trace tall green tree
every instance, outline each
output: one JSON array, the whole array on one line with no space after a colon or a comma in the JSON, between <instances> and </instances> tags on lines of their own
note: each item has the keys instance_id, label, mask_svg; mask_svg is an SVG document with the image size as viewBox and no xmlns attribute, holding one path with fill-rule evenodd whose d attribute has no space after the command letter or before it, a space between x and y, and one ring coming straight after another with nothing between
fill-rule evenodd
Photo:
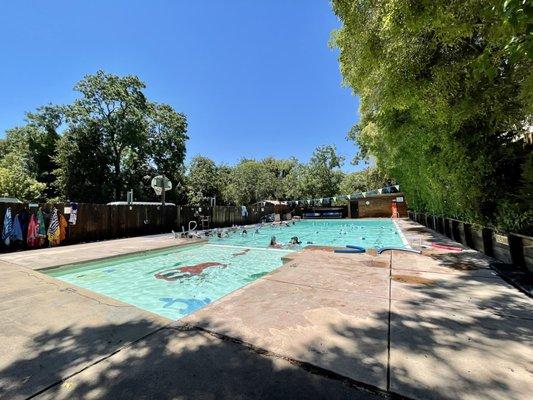
<instances>
[{"instance_id":1,"label":"tall green tree","mask_svg":"<svg viewBox=\"0 0 533 400\"><path fill-rule=\"evenodd\" d=\"M206 198L216 197L218 203L222 202L222 192L227 184L227 174L216 165L214 161L206 157L201 156L197 156L192 159L187 172L187 190L189 204L196 205L200 205L204 203Z\"/></svg>"},{"instance_id":2,"label":"tall green tree","mask_svg":"<svg viewBox=\"0 0 533 400\"><path fill-rule=\"evenodd\" d=\"M305 197L318 198L327 197L331 197L339 194L339 187L344 175L340 168L342 167L344 161L344 157L338 155L335 146L318 146L315 150L306 167L301 170L301 175L298 184L298 192Z\"/></svg>"},{"instance_id":3,"label":"tall green tree","mask_svg":"<svg viewBox=\"0 0 533 400\"><path fill-rule=\"evenodd\" d=\"M158 174L163 174L173 182L173 190L167 193L167 201L182 201L183 195L183 180L187 121L185 115L177 112L169 105L148 102L143 92L145 85L137 76L127 76L121 77L100 71L93 75L88 75L74 87L82 95L71 104L63 108L67 127L65 134L61 138L54 160L59 164L56 170L57 184L63 196L78 201L92 201L105 202L125 199L125 191L133 188L136 198L155 199L155 195L150 188L150 178Z\"/></svg>"},{"instance_id":4,"label":"tall green tree","mask_svg":"<svg viewBox=\"0 0 533 400\"><path fill-rule=\"evenodd\" d=\"M369 167L361 171L345 174L340 184L340 194L352 194L363 191L367 191L385 187L389 182L385 175L375 167Z\"/></svg>"},{"instance_id":5,"label":"tall green tree","mask_svg":"<svg viewBox=\"0 0 533 400\"><path fill-rule=\"evenodd\" d=\"M276 176L264 163L254 160L244 159L233 168L230 175L230 182L225 191L224 196L230 203L238 205L255 203L267 199L271 198L272 190L276 181Z\"/></svg>"},{"instance_id":6,"label":"tall green tree","mask_svg":"<svg viewBox=\"0 0 533 400\"><path fill-rule=\"evenodd\" d=\"M75 100L73 104L67 108L67 116L69 124L77 130L99 130L100 144L109 158L113 180L114 199L119 200L124 198L126 187L123 167L126 157L141 152L143 147L148 141L146 116L149 109L149 105L143 92L145 85L137 76L127 76L121 77L100 71L93 75L88 75L74 87L82 96Z\"/></svg>"},{"instance_id":7,"label":"tall green tree","mask_svg":"<svg viewBox=\"0 0 533 400\"><path fill-rule=\"evenodd\" d=\"M55 197L58 193L53 183L55 179L53 172L57 167L53 158L59 138L57 130L62 122L61 107L48 105L39 108L35 112L26 114L27 124L7 130L5 139L0 141L0 152L7 168L9 169L8 160L11 160L13 170L23 170L25 176L42 184L38 192L31 192L39 195L32 200L42 200Z\"/></svg>"},{"instance_id":8,"label":"tall green tree","mask_svg":"<svg viewBox=\"0 0 533 400\"><path fill-rule=\"evenodd\" d=\"M28 171L25 161L22 156L14 152L3 155L0 160L0 196L5 197L14 197L24 201L33 201L42 199L46 186L45 184L36 180Z\"/></svg>"},{"instance_id":9,"label":"tall green tree","mask_svg":"<svg viewBox=\"0 0 533 400\"><path fill-rule=\"evenodd\" d=\"M361 122L349 133L361 149L360 158L375 155L379 169L398 180L414 208L477 221L494 220L500 206L519 195L523 186L524 166L531 150L522 139L531 120L533 66L532 62L531 3L523 1L484 0L415 2L408 0L333 0L333 9L342 22L342 27L333 34L332 41L340 50L339 59L344 80L361 97ZM519 214L527 207L516 207Z\"/></svg>"}]
</instances>

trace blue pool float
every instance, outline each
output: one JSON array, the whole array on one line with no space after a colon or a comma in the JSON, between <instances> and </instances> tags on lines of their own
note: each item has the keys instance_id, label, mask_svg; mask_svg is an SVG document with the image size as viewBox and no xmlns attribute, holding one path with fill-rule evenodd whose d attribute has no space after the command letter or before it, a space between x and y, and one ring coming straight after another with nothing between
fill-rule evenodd
<instances>
[{"instance_id":1,"label":"blue pool float","mask_svg":"<svg viewBox=\"0 0 533 400\"><path fill-rule=\"evenodd\" d=\"M338 249L333 251L336 253L363 253L366 251L364 247L351 245L346 245L346 249Z\"/></svg>"},{"instance_id":2,"label":"blue pool float","mask_svg":"<svg viewBox=\"0 0 533 400\"><path fill-rule=\"evenodd\" d=\"M351 249L359 250L361 252L365 252L366 250L365 248L361 246L351 245L346 245L346 248Z\"/></svg>"},{"instance_id":3,"label":"blue pool float","mask_svg":"<svg viewBox=\"0 0 533 400\"><path fill-rule=\"evenodd\" d=\"M421 254L421 251L419 250L405 248L397 247L382 247L384 248L380 248L376 249L378 255L384 252L385 251L393 250L398 251L411 252L409 253Z\"/></svg>"}]
</instances>

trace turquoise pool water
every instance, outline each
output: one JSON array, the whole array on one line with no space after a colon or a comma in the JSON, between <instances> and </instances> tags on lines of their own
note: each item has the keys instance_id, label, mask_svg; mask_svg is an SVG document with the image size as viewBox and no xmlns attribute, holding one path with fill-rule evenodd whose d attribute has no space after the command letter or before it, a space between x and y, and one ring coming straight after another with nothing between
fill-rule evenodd
<instances>
[{"instance_id":1,"label":"turquoise pool water","mask_svg":"<svg viewBox=\"0 0 533 400\"><path fill-rule=\"evenodd\" d=\"M282 250L248 249L237 247L229 247L206 244L192 247L180 248L151 254L92 263L74 267L64 267L47 271L47 274L56 278L172 319L177 319L189 314L227 294L266 274L282 265L282 256L290 252Z\"/></svg>"},{"instance_id":2,"label":"turquoise pool water","mask_svg":"<svg viewBox=\"0 0 533 400\"><path fill-rule=\"evenodd\" d=\"M247 234L243 234L241 229L224 238L212 237L209 241L214 244L228 244L252 247L265 248L269 246L271 236L275 236L278 243L287 244L293 236L297 236L304 247L311 244L318 245L337 246L354 245L366 248L390 246L405 246L400 233L392 221L387 219L366 219L364 220L303 220L284 226L268 226L251 229L247 228Z\"/></svg>"},{"instance_id":3,"label":"turquoise pool water","mask_svg":"<svg viewBox=\"0 0 533 400\"><path fill-rule=\"evenodd\" d=\"M348 244L366 247L403 246L402 237L391 220L358 220L352 221L340 220L300 221L286 227L268 226L257 228L248 228L248 235L238 231L225 238L212 237L209 244L204 244L150 252L144 254L117 258L75 266L67 266L46 271L48 275L172 319L178 319L195 311L229 293L282 266L282 257L301 246L281 250L268 248L271 236L276 236L278 243L287 243L295 235L303 242L302 247L312 244L319 245L342 246Z\"/></svg>"}]
</instances>

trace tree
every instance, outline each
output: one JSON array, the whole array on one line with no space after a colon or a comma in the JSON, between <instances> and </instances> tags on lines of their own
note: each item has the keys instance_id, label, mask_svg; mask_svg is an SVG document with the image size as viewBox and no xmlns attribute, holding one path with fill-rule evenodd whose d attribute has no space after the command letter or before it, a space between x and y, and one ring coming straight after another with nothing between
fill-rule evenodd
<instances>
[{"instance_id":1,"label":"tree","mask_svg":"<svg viewBox=\"0 0 533 400\"><path fill-rule=\"evenodd\" d=\"M91 128L85 128L71 127L64 133L59 142L55 159L56 163L60 166L55 172L57 179L56 184L65 200L95 203L106 203L112 198L114 190L111 166L111 157L103 141L101 133L97 126L91 126Z\"/></svg>"},{"instance_id":2,"label":"tree","mask_svg":"<svg viewBox=\"0 0 533 400\"><path fill-rule=\"evenodd\" d=\"M532 7L523 1L475 0L460 2L439 1L416 3L406 0L385 0L380 2L333 0L333 9L342 22L342 28L333 34L332 41L340 50L339 59L344 80L361 97L361 121L348 135L358 143L360 150L359 158L375 155L378 168L399 181L411 205L417 209L478 221L493 220L501 204L521 191L525 161L531 149L522 141L525 131L531 124L531 106L533 99L532 39L526 16Z\"/></svg>"},{"instance_id":3,"label":"tree","mask_svg":"<svg viewBox=\"0 0 533 400\"><path fill-rule=\"evenodd\" d=\"M315 150L307 166L299 170L300 176L297 184L299 195L306 197L314 198L333 197L339 193L339 186L344 174L340 169L345 159L337 154L335 146L318 146Z\"/></svg>"},{"instance_id":4,"label":"tree","mask_svg":"<svg viewBox=\"0 0 533 400\"><path fill-rule=\"evenodd\" d=\"M187 119L185 115L174 110L171 106L166 104L150 103L148 118L148 143L147 151L148 165L152 167L158 175L164 175L172 181L173 189L167 193L167 200L181 203L185 198L184 163L185 159L187 135Z\"/></svg>"},{"instance_id":5,"label":"tree","mask_svg":"<svg viewBox=\"0 0 533 400\"><path fill-rule=\"evenodd\" d=\"M192 160L189 166L187 176L187 191L189 204L195 205L199 205L203 203L205 198L216 197L220 201L222 197L222 191L226 183L224 178L224 174L211 159L201 156L195 156Z\"/></svg>"},{"instance_id":6,"label":"tree","mask_svg":"<svg viewBox=\"0 0 533 400\"><path fill-rule=\"evenodd\" d=\"M369 167L361 171L345 174L340 184L340 194L352 194L363 191L368 191L385 187L389 183L389 179L386 179L384 175L375 167Z\"/></svg>"},{"instance_id":7,"label":"tree","mask_svg":"<svg viewBox=\"0 0 533 400\"><path fill-rule=\"evenodd\" d=\"M28 201L37 200L41 198L46 187L44 183L39 182L32 176L28 172L25 161L22 156L18 155L14 152L12 152L2 156L0 163L0 196L7 197L14 197L24 201Z\"/></svg>"},{"instance_id":8,"label":"tree","mask_svg":"<svg viewBox=\"0 0 533 400\"><path fill-rule=\"evenodd\" d=\"M272 157L269 157L262 160L261 162L270 173L269 178L273 186L270 189L266 198L280 200L288 199L292 189L290 179L287 179L289 175L297 170L300 164L296 158L292 157L288 159L276 159ZM272 175L274 178L272 181Z\"/></svg>"},{"instance_id":9,"label":"tree","mask_svg":"<svg viewBox=\"0 0 533 400\"><path fill-rule=\"evenodd\" d=\"M276 181L276 177L274 173L266 167L264 163L253 160L244 159L233 168L230 175L230 182L225 191L224 195L228 202L238 205L245 204L252 204L270 198L274 186Z\"/></svg>"},{"instance_id":10,"label":"tree","mask_svg":"<svg viewBox=\"0 0 533 400\"><path fill-rule=\"evenodd\" d=\"M142 91L146 86L137 76L127 76L121 77L99 71L94 75L88 75L74 87L82 96L68 107L67 114L68 122L78 130L98 130L104 152L108 155L112 169L114 196L115 200L122 199L125 191L125 178L123 170L124 159L126 154L131 155L141 151L142 146L148 141L146 116L150 107Z\"/></svg>"},{"instance_id":11,"label":"tree","mask_svg":"<svg viewBox=\"0 0 533 400\"><path fill-rule=\"evenodd\" d=\"M55 177L52 173L56 167L52 156L53 156L59 137L57 130L62 121L60 107L48 105L38 109L33 113L27 113L26 118L27 124L23 126L10 129L6 131L6 138L2 141L2 158L12 154L11 160L17 160L13 165L13 169L22 168L24 171L24 175L31 179L39 182L43 184L42 189L38 191L40 199L51 198L58 194L53 184Z\"/></svg>"},{"instance_id":12,"label":"tree","mask_svg":"<svg viewBox=\"0 0 533 400\"><path fill-rule=\"evenodd\" d=\"M135 195L144 198L155 198L155 194L151 191L149 178L162 173L171 180L174 188L168 193L167 201L180 201L182 197L185 150L187 123L186 116L173 110L169 105L148 102L143 92L144 84L137 76L128 76L120 77L100 71L93 75L88 75L74 87L82 96L70 105L64 107L67 129L61 140L54 158L58 165L56 170L57 184L63 196L80 201L105 202L124 199L126 190L133 189Z\"/></svg>"}]
</instances>

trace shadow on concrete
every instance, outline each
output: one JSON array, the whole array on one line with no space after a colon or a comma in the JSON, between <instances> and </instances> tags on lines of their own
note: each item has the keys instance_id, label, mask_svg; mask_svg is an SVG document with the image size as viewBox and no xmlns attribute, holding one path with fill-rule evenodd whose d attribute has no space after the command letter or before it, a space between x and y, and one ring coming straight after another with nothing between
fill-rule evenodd
<instances>
[{"instance_id":1,"label":"shadow on concrete","mask_svg":"<svg viewBox=\"0 0 533 400\"><path fill-rule=\"evenodd\" d=\"M115 349L113 354L108 353L113 343L112 333L119 325L110 324L106 326L86 328L78 332L67 328L60 331L47 331L35 336L28 346L28 353L0 371L0 398L93 399L271 399L381 399L382 397L338 379L325 376L285 360L255 351L231 340L224 340L194 329L165 327L157 329L129 346ZM145 328L149 321L140 321L129 326L120 325L120 330Z\"/></svg>"},{"instance_id":2,"label":"shadow on concrete","mask_svg":"<svg viewBox=\"0 0 533 400\"><path fill-rule=\"evenodd\" d=\"M333 332L356 342L360 352L367 355L365 362L370 369L379 369L379 363L369 363L369 357L377 361L379 354L372 355L372 351L380 347L373 339L381 330L386 328L390 317L390 343L389 390L411 398L424 399L453 399L468 398L491 399L527 399L530 394L529 389L533 383L533 372L531 368L533 339L533 319L508 316L508 312L523 308L523 304L516 304L504 294L496 295L476 303L476 307L462 307L456 303L455 292L461 289L461 284L445 283L439 285L438 290L428 285L411 285L411 289L418 293L417 299L396 304L392 302L390 316L384 313L375 314L373 327L361 329L331 326ZM328 350L337 360L349 356L341 347L332 347ZM449 301L449 308L430 304L437 298L443 302Z\"/></svg>"}]
</instances>

